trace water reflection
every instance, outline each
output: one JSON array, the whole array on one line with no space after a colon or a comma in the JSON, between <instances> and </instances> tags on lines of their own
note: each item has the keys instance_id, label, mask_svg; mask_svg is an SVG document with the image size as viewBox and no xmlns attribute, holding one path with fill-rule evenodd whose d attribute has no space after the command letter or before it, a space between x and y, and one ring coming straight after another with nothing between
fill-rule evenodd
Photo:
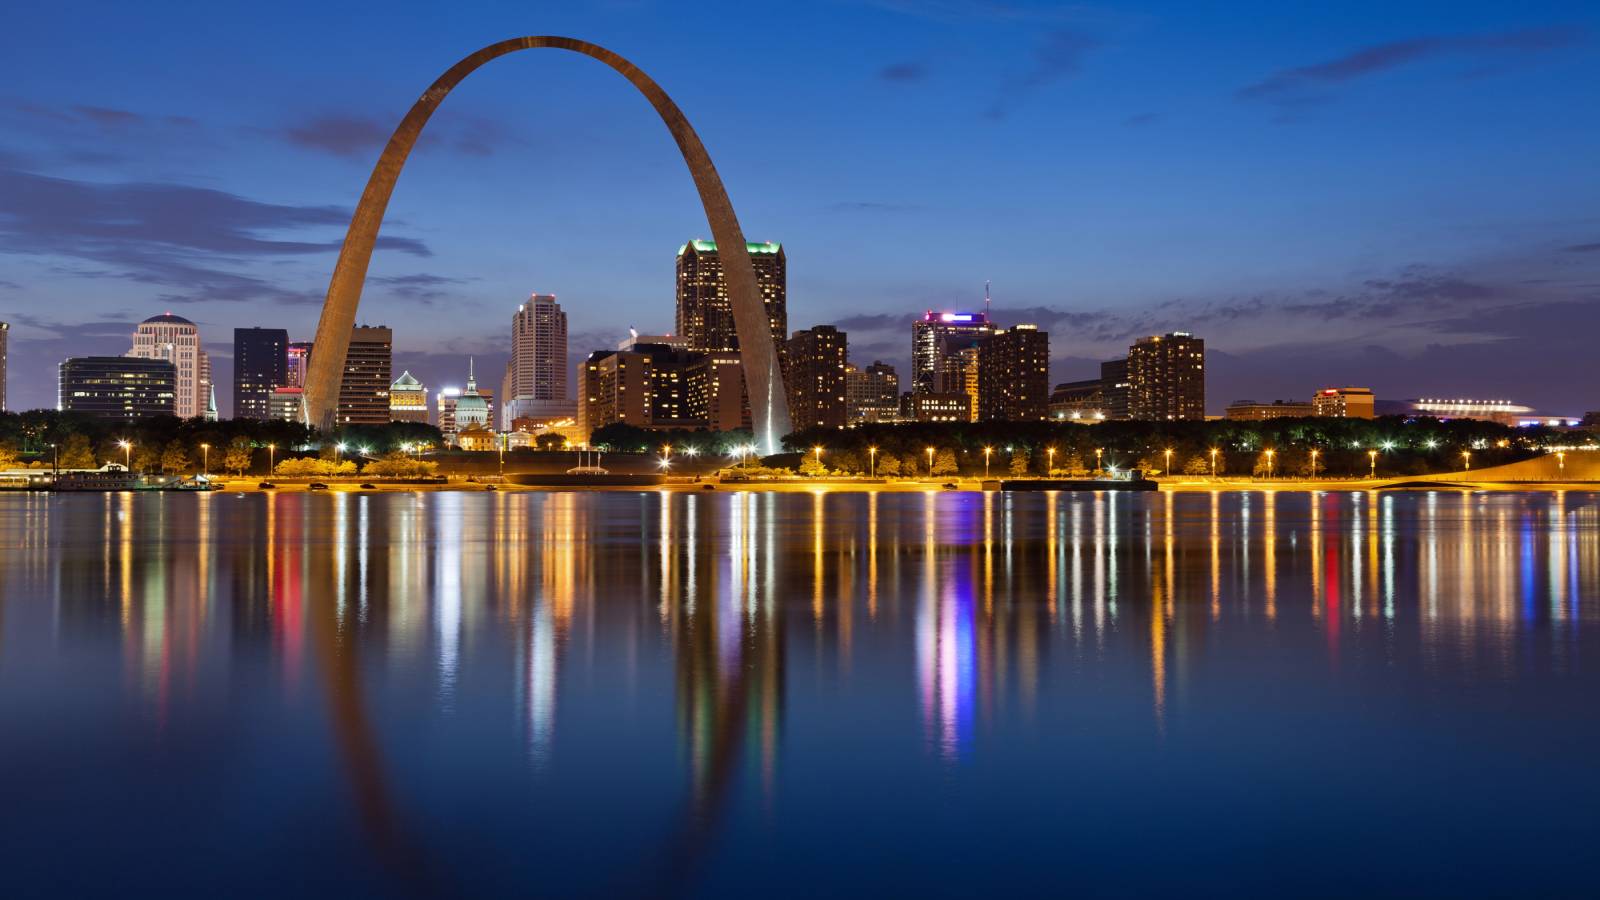
<instances>
[{"instance_id":1,"label":"water reflection","mask_svg":"<svg viewBox=\"0 0 1600 900\"><path fill-rule=\"evenodd\" d=\"M880 728L892 740L900 708L915 716L924 759L949 772L984 758L988 740L1070 717L1060 700L1096 682L1137 707L1150 741L1169 740L1207 699L1202 683L1255 654L1291 654L1293 670L1312 660L1328 678L1375 656L1429 678L1515 680L1533 667L1572 668L1600 597L1600 508L1593 493L1429 493L856 494L806 493L524 494L0 497L0 664L47 679L79 652L116 660L129 709L142 724L118 740L154 741L225 706L272 708L320 750L381 868L450 893L458 888L438 846L453 846L430 816L453 785L598 772L590 753L669 759L681 793L659 785L630 839L652 847L630 879L688 884L702 875L742 797L773 814L783 803L785 755L811 766L833 728ZM426 735L432 751L467 755L481 771L430 772L398 734ZM499 723L514 737L521 775L498 760ZM654 709L670 710L671 737L652 730ZM302 733L318 710L326 730Z\"/></svg>"}]
</instances>

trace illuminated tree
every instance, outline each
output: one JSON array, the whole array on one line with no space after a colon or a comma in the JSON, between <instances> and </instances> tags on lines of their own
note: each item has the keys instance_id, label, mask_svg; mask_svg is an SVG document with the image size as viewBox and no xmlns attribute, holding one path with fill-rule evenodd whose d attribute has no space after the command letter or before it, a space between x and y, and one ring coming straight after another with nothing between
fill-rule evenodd
<instances>
[{"instance_id":1,"label":"illuminated tree","mask_svg":"<svg viewBox=\"0 0 1600 900\"><path fill-rule=\"evenodd\" d=\"M1022 476L1029 473L1030 465L1027 453L1021 449L1016 449L1012 454L1009 464L1009 470L1011 475L1016 476Z\"/></svg>"},{"instance_id":2,"label":"illuminated tree","mask_svg":"<svg viewBox=\"0 0 1600 900\"><path fill-rule=\"evenodd\" d=\"M175 441L168 443L161 455L160 462L161 471L165 474L180 474L190 469L193 465L191 457L183 444Z\"/></svg>"},{"instance_id":3,"label":"illuminated tree","mask_svg":"<svg viewBox=\"0 0 1600 900\"><path fill-rule=\"evenodd\" d=\"M18 457L15 445L9 442L0 442L0 469L8 469L17 467Z\"/></svg>"},{"instance_id":4,"label":"illuminated tree","mask_svg":"<svg viewBox=\"0 0 1600 900\"><path fill-rule=\"evenodd\" d=\"M876 474L883 476L897 476L901 474L902 468L899 458L891 453L882 453L878 455L875 468Z\"/></svg>"},{"instance_id":5,"label":"illuminated tree","mask_svg":"<svg viewBox=\"0 0 1600 900\"><path fill-rule=\"evenodd\" d=\"M224 457L224 467L232 471L241 476L250 468L253 462L254 451L252 443L248 437L235 437L229 444Z\"/></svg>"},{"instance_id":6,"label":"illuminated tree","mask_svg":"<svg viewBox=\"0 0 1600 900\"><path fill-rule=\"evenodd\" d=\"M817 457L815 454L806 454L803 458L799 467L800 474L810 477L816 477L826 475L828 470Z\"/></svg>"},{"instance_id":7,"label":"illuminated tree","mask_svg":"<svg viewBox=\"0 0 1600 900\"><path fill-rule=\"evenodd\" d=\"M86 469L97 468L97 463L90 440L86 435L75 433L67 437L61 446L60 459L61 467L69 469Z\"/></svg>"},{"instance_id":8,"label":"illuminated tree","mask_svg":"<svg viewBox=\"0 0 1600 900\"><path fill-rule=\"evenodd\" d=\"M937 451L935 455L932 471L934 475L952 475L960 473L955 453L952 449L944 448Z\"/></svg>"},{"instance_id":9,"label":"illuminated tree","mask_svg":"<svg viewBox=\"0 0 1600 900\"><path fill-rule=\"evenodd\" d=\"M1210 462L1208 457L1203 455L1193 455L1187 458L1182 468L1183 474L1197 476L1210 474Z\"/></svg>"}]
</instances>

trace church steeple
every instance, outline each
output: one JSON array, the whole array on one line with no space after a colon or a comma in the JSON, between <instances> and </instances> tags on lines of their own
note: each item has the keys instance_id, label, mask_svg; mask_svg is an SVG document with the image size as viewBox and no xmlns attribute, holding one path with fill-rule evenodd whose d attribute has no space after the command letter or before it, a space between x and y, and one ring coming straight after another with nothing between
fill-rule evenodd
<instances>
[{"instance_id":1,"label":"church steeple","mask_svg":"<svg viewBox=\"0 0 1600 900\"><path fill-rule=\"evenodd\" d=\"M469 376L465 393L475 395L478 393L475 379L475 361L474 357L469 356Z\"/></svg>"}]
</instances>

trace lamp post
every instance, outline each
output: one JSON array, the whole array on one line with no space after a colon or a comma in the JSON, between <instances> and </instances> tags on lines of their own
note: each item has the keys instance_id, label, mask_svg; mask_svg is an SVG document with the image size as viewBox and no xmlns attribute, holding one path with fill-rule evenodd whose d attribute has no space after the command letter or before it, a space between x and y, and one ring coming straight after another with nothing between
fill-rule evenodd
<instances>
[{"instance_id":1,"label":"lamp post","mask_svg":"<svg viewBox=\"0 0 1600 900\"><path fill-rule=\"evenodd\" d=\"M1376 461L1378 454L1378 450L1368 450L1370 468L1369 473L1369 478L1376 479Z\"/></svg>"},{"instance_id":2,"label":"lamp post","mask_svg":"<svg viewBox=\"0 0 1600 900\"><path fill-rule=\"evenodd\" d=\"M132 443L124 439L117 442L119 447L123 449L125 453L125 469L131 473L131 453Z\"/></svg>"},{"instance_id":3,"label":"lamp post","mask_svg":"<svg viewBox=\"0 0 1600 900\"><path fill-rule=\"evenodd\" d=\"M875 458L879 448L873 446L868 447L869 455L869 478L875 479Z\"/></svg>"},{"instance_id":4,"label":"lamp post","mask_svg":"<svg viewBox=\"0 0 1600 900\"><path fill-rule=\"evenodd\" d=\"M1312 479L1315 480L1317 472L1317 463L1320 450L1314 449L1310 450L1311 474Z\"/></svg>"},{"instance_id":5,"label":"lamp post","mask_svg":"<svg viewBox=\"0 0 1600 900\"><path fill-rule=\"evenodd\" d=\"M1172 457L1174 451L1170 448L1163 450L1164 462L1163 477L1168 477L1170 474L1170 469Z\"/></svg>"},{"instance_id":6,"label":"lamp post","mask_svg":"<svg viewBox=\"0 0 1600 900\"><path fill-rule=\"evenodd\" d=\"M1211 448L1209 452L1211 468L1211 476L1214 480L1217 476L1217 465L1219 450L1216 448Z\"/></svg>"},{"instance_id":7,"label":"lamp post","mask_svg":"<svg viewBox=\"0 0 1600 900\"><path fill-rule=\"evenodd\" d=\"M990 475L990 459L994 448L991 446L986 446L983 448L985 463L985 480L988 480Z\"/></svg>"},{"instance_id":8,"label":"lamp post","mask_svg":"<svg viewBox=\"0 0 1600 900\"><path fill-rule=\"evenodd\" d=\"M816 445L813 449L816 460L819 466L821 465L821 459L824 448L820 445Z\"/></svg>"},{"instance_id":9,"label":"lamp post","mask_svg":"<svg viewBox=\"0 0 1600 900\"><path fill-rule=\"evenodd\" d=\"M1470 460L1471 454L1470 450L1463 450L1462 455L1464 462L1464 466L1465 470L1470 471Z\"/></svg>"},{"instance_id":10,"label":"lamp post","mask_svg":"<svg viewBox=\"0 0 1600 900\"><path fill-rule=\"evenodd\" d=\"M1095 450L1097 475L1103 476L1104 470L1102 461L1103 457L1103 448L1098 448Z\"/></svg>"},{"instance_id":11,"label":"lamp post","mask_svg":"<svg viewBox=\"0 0 1600 900\"><path fill-rule=\"evenodd\" d=\"M1047 477L1053 476L1055 470L1053 460L1057 450L1053 447L1047 447Z\"/></svg>"},{"instance_id":12,"label":"lamp post","mask_svg":"<svg viewBox=\"0 0 1600 900\"><path fill-rule=\"evenodd\" d=\"M201 446L203 457L203 466L202 477L208 479L209 475L209 455L210 443L202 443Z\"/></svg>"},{"instance_id":13,"label":"lamp post","mask_svg":"<svg viewBox=\"0 0 1600 900\"><path fill-rule=\"evenodd\" d=\"M275 443L269 443L267 447L269 451L269 475L275 470L275 451L276 447Z\"/></svg>"},{"instance_id":14,"label":"lamp post","mask_svg":"<svg viewBox=\"0 0 1600 900\"><path fill-rule=\"evenodd\" d=\"M928 470L930 477L933 475L933 465L935 448L931 446L926 448L926 452L928 461Z\"/></svg>"},{"instance_id":15,"label":"lamp post","mask_svg":"<svg viewBox=\"0 0 1600 900\"><path fill-rule=\"evenodd\" d=\"M49 445L53 451L53 456L52 475L59 475L59 449L57 444L53 442Z\"/></svg>"},{"instance_id":16,"label":"lamp post","mask_svg":"<svg viewBox=\"0 0 1600 900\"><path fill-rule=\"evenodd\" d=\"M497 441L498 461L498 474L503 482L504 473L504 455L507 436L501 435Z\"/></svg>"},{"instance_id":17,"label":"lamp post","mask_svg":"<svg viewBox=\"0 0 1600 900\"><path fill-rule=\"evenodd\" d=\"M341 461L342 454L346 449L347 444L340 442L335 444L336 458L336 470Z\"/></svg>"},{"instance_id":18,"label":"lamp post","mask_svg":"<svg viewBox=\"0 0 1600 900\"><path fill-rule=\"evenodd\" d=\"M1275 451L1269 449L1264 451L1267 463L1267 477L1270 479L1273 475L1273 468L1275 453Z\"/></svg>"},{"instance_id":19,"label":"lamp post","mask_svg":"<svg viewBox=\"0 0 1600 900\"><path fill-rule=\"evenodd\" d=\"M1564 478L1564 464L1565 452L1557 452L1559 477Z\"/></svg>"}]
</instances>

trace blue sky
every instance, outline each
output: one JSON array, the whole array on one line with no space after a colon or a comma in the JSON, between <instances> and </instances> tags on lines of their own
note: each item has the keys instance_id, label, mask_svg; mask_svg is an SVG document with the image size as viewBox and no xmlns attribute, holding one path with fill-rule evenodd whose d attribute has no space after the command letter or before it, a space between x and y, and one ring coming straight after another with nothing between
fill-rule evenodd
<instances>
[{"instance_id":1,"label":"blue sky","mask_svg":"<svg viewBox=\"0 0 1600 900\"><path fill-rule=\"evenodd\" d=\"M715 158L750 239L783 241L789 255L790 327L837 321L849 331L853 360L906 363L910 319L924 308L978 304L989 279L1002 322L1033 321L1051 332L1055 380L1086 377L1138 334L1190 329L1209 340L1213 412L1235 399L1301 397L1330 382L1372 385L1386 399L1438 394L1515 398L1561 414L1600 408L1593 336L1600 327L1600 12L1585 3L1060 4L967 0L697 4L616 1L584 4L34 4L8 14L0 55L0 319L12 321L11 408L54 405L55 364L66 355L124 351L134 322L167 308L198 321L216 357L226 407L233 326L282 325L309 339L348 214L389 131L421 90L459 57L503 37L553 32L594 40L631 58L675 96ZM553 51L506 57L474 75L444 103L398 186L359 318L396 328L396 362L432 386L463 381L468 353L497 374L512 310L529 292L555 292L570 314L573 355L671 325L673 254L684 239L708 236L691 183L664 129L626 83L595 62Z\"/></svg>"}]
</instances>

